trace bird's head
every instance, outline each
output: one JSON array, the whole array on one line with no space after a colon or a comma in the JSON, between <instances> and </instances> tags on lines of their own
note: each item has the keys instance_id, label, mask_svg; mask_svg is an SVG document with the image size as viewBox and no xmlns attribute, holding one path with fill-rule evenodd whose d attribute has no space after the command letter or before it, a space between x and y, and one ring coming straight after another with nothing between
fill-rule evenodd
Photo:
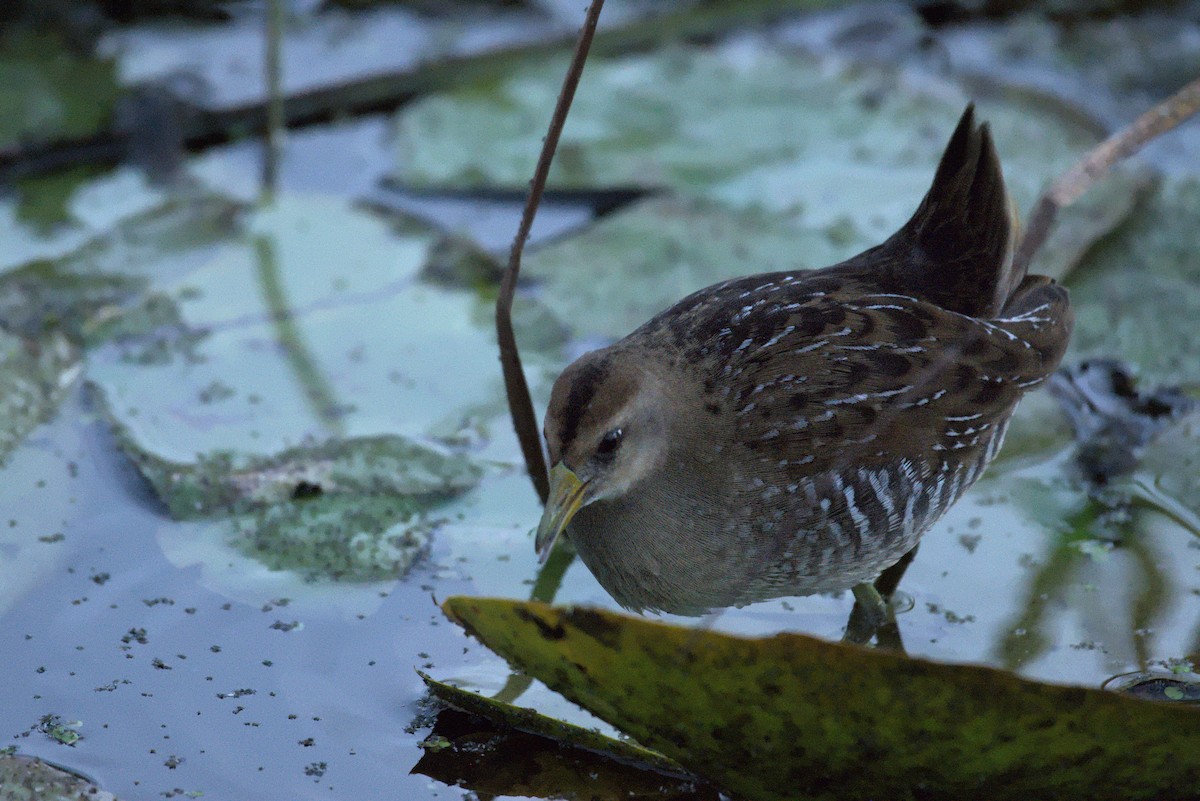
<instances>
[{"instance_id":1,"label":"bird's head","mask_svg":"<svg viewBox=\"0 0 1200 801\"><path fill-rule=\"evenodd\" d=\"M536 548L544 560L557 538L580 509L594 502L619 498L659 470L665 460L669 440L666 399L658 377L641 363L635 352L607 349L586 354L567 368L555 382L543 427L551 463L549 499L537 531Z\"/></svg>"}]
</instances>

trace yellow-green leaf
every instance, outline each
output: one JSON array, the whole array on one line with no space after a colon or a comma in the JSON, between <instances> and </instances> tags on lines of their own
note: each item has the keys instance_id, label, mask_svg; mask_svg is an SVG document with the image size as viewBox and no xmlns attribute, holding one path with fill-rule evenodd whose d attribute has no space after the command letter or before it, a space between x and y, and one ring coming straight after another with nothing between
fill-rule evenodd
<instances>
[{"instance_id":1,"label":"yellow-green leaf","mask_svg":"<svg viewBox=\"0 0 1200 801\"><path fill-rule=\"evenodd\" d=\"M753 799L985 799L1076 798L1085 799L1200 798L1200 712L1188 707L1142 701L1099 690L1042 684L989 668L942 664L790 634L748 639L584 608L558 608L535 602L454 597L443 604L447 614L489 647L579 705L738 796Z\"/></svg>"}]
</instances>

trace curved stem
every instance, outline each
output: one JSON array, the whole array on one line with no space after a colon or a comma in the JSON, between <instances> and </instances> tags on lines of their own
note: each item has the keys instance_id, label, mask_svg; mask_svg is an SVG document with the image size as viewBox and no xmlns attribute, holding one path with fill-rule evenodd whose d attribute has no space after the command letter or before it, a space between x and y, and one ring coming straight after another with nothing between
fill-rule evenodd
<instances>
[{"instance_id":1,"label":"curved stem","mask_svg":"<svg viewBox=\"0 0 1200 801\"><path fill-rule=\"evenodd\" d=\"M1114 134L1091 150L1085 157L1060 176L1044 191L1031 212L1026 232L1019 245L1015 258L1017 274L1024 274L1040 247L1045 243L1059 210L1071 204L1109 171L1115 164L1133 154L1155 138L1173 129L1200 110L1200 78L1190 82L1173 95L1143 114L1128 126Z\"/></svg>"},{"instance_id":2,"label":"curved stem","mask_svg":"<svg viewBox=\"0 0 1200 801\"><path fill-rule=\"evenodd\" d=\"M530 191L517 233L513 242L507 267L501 281L496 308L497 337L509 408L531 480L544 505L549 495L548 473L530 393L524 376L512 326L511 310L523 249L531 229L555 152L595 31L603 0L594 0L589 8L549 126L530 187Z\"/></svg>"}]
</instances>

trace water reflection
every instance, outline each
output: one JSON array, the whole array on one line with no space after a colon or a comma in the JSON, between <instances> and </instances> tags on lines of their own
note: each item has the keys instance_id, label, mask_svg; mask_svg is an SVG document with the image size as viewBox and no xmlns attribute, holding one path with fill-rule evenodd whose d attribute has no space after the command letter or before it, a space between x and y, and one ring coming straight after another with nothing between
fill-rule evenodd
<instances>
[{"instance_id":1,"label":"water reflection","mask_svg":"<svg viewBox=\"0 0 1200 801\"><path fill-rule=\"evenodd\" d=\"M431 733L422 744L424 753L412 771L472 791L480 800L501 796L532 796L540 798L584 798L602 801L649 798L665 801L715 801L722 797L713 787L690 777L665 774L636 765L623 763L596 753L563 745L554 740L498 727L484 719L451 709L445 709L438 713Z\"/></svg>"}]
</instances>

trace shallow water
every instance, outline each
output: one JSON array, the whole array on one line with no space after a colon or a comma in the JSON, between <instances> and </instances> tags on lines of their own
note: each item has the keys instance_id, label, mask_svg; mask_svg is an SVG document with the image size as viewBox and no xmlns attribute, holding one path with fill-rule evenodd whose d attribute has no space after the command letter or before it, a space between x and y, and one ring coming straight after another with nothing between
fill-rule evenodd
<instances>
[{"instance_id":1,"label":"shallow water","mask_svg":"<svg viewBox=\"0 0 1200 801\"><path fill-rule=\"evenodd\" d=\"M97 179L73 196L73 223L44 238L16 220L10 200L1 208L9 271L35 256L59 257L91 240L102 244L70 262L75 270L140 272L175 305L184 323L211 330L191 351L168 348L147 365L129 361L143 341L111 339L86 353L86 376L124 397L126 421L183 463L233 431L286 448L327 433L401 433L479 468L479 483L459 495L418 502L432 545L404 578L375 581L305 580L304 571L270 570L221 517L176 521L126 456L83 381L75 381L59 411L9 455L0 491L0 652L7 656L0 743L66 765L126 800L196 792L214 798L466 797L469 791L409 773L422 755L424 686L413 668L490 694L505 685L506 665L444 619L435 600L454 594L528 597L537 572L531 534L540 512L504 413L491 347L490 293L472 285L435 288L418 274L439 225L499 252L514 229L519 202L389 191L379 181L396 168L393 121L372 117L292 133L287 146L276 210L295 227L272 229L289 312L280 316L254 275L254 234L269 216L246 206L257 198L257 147L248 142L210 151L188 164L194 180L249 225L199 229L193 217L160 212L171 191L150 188L130 169ZM1136 505L1117 547L1089 519L1088 499L1073 475L1067 423L1043 394L1024 403L1001 461L927 536L901 587L914 604L899 620L909 653L939 660L993 664L1047 681L1097 686L1116 674L1180 669L1200 651L1200 543L1194 533L1154 509ZM550 270L611 269L633 305L648 301L627 242L597 256L587 235L624 226L622 211L573 239L591 214L576 204L543 209L536 232L546 247L530 262L542 289L519 299L536 402L572 352L611 335L609 319L567 312L553 299L575 291ZM1141 356L1137 341L1107 325L1128 234L1166 218L1153 207L1104 242L1078 275L1082 346L1141 361L1149 383L1195 381L1195 371ZM703 208L697 219L736 219L710 259L652 279L656 289L683 292L689 281L703 283L747 229L769 232L764 259L784 236L825 237L839 222L827 209L807 220L782 189L771 201L796 219L757 218L745 229L745 178L721 183L714 193L732 208ZM766 602L684 623L755 636L785 630L839 638L853 599L847 594ZM1170 494L1193 507L1197 422L1191 417L1146 459ZM570 567L557 601L613 607L613 603L581 564ZM518 702L565 719L609 729L536 684ZM941 131L903 152L912 163L880 180L899 191L924 172L914 164L935 155ZM1195 187L1182 181L1160 201L1176 214L1170 224L1191 235ZM68 748L36 729L48 713L79 722L80 741ZM896 199L862 230L822 239L822 249L845 248L889 222ZM932 91L922 81L899 81L923 104L949 107L943 75ZM1154 333L1184 355L1197 345L1194 331L1165 328ZM419 338L428 329L455 343L435 364L416 363L437 344ZM216 375L234 394L214 402L195 400ZM1163 281L1192 280L1182 260L1166 262ZM742 70L752 61L743 42L730 50ZM1153 308L1121 313L1155 326ZM695 229L662 227L665 236L696 237ZM323 416L321 401L353 409ZM126 48L142 48L140 32L123 38ZM1194 294L1171 297L1188 312ZM1030 192L1034 174L1013 179Z\"/></svg>"}]
</instances>

